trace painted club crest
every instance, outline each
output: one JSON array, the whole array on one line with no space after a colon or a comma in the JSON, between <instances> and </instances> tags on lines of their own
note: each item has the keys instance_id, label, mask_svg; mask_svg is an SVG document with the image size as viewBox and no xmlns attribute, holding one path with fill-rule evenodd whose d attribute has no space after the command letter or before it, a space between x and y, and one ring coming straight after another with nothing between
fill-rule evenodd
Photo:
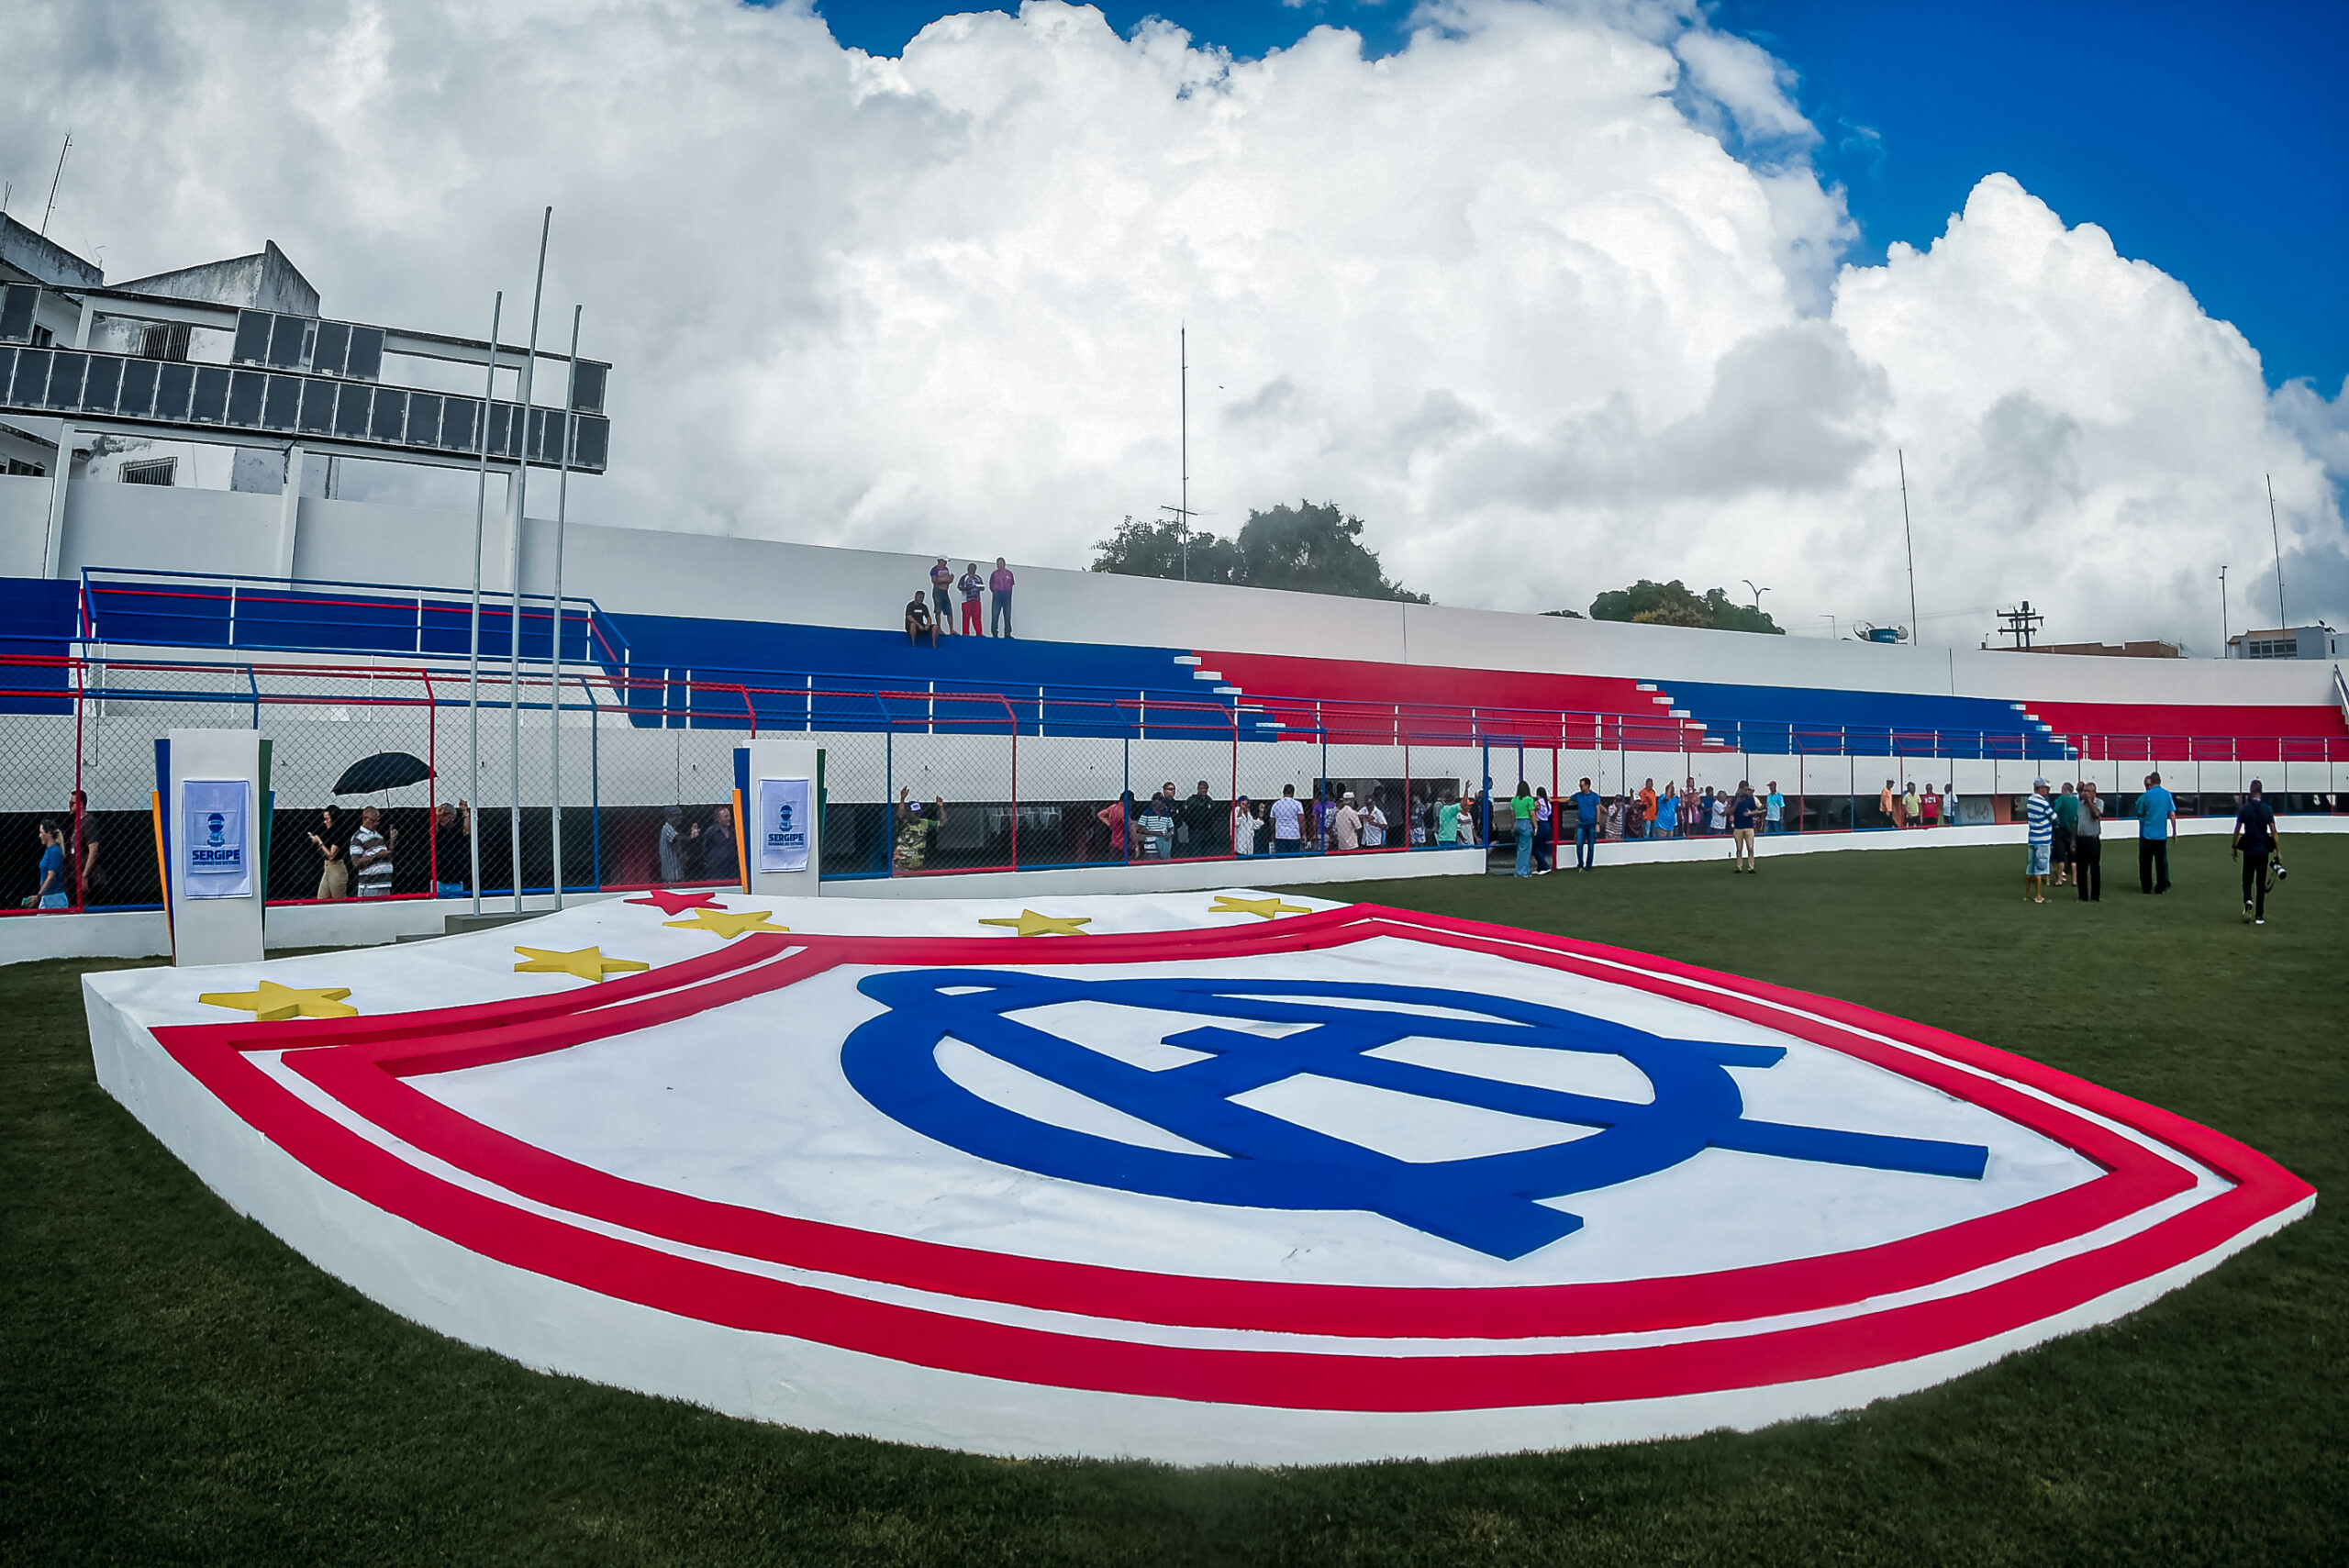
<instances>
[{"instance_id":1,"label":"painted club crest","mask_svg":"<svg viewBox=\"0 0 2349 1568\"><path fill-rule=\"evenodd\" d=\"M1763 1424L1923 1387L2058 1333L2122 1315L2307 1209L2308 1186L2230 1139L1990 1047L1833 1001L1586 943L1357 905L1296 915L1186 895L1199 908L1140 930L1128 900L1075 900L1059 916L937 906L868 918L889 934L841 934L841 899L678 918L615 902L543 921L534 974L440 998L395 965L455 965L473 940L336 960L358 1017L197 1024L142 975L93 977L101 1074L216 1185L318 1262L406 1314L531 1362L790 1423L999 1451L1301 1462L1488 1451Z\"/></svg>"}]
</instances>

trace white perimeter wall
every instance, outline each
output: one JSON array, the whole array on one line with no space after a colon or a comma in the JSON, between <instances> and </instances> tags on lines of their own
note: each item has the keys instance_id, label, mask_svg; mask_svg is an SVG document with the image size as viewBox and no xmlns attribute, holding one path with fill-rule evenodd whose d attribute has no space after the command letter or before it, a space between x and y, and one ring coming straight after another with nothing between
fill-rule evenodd
<instances>
[{"instance_id":1,"label":"white perimeter wall","mask_svg":"<svg viewBox=\"0 0 2349 1568\"><path fill-rule=\"evenodd\" d=\"M2322 662L2165 661L2043 657L1690 630L1172 583L1017 563L1016 625L1030 639L1215 649L1427 665L1983 696L2009 700L2201 704L2318 704L2331 701L2331 664ZM905 598L925 582L931 557L655 530L574 525L569 529L564 587L613 611L769 620L895 631ZM61 575L89 565L269 574L282 549L283 501L272 496L86 481L69 487ZM471 584L473 517L460 513L302 499L292 552L295 575L458 588ZM37 575L49 481L0 478L0 573ZM535 518L525 524L520 574L528 591L552 589L552 523ZM483 555L485 584L507 588L510 540L494 515ZM949 561L990 565L1002 542L972 537Z\"/></svg>"}]
</instances>

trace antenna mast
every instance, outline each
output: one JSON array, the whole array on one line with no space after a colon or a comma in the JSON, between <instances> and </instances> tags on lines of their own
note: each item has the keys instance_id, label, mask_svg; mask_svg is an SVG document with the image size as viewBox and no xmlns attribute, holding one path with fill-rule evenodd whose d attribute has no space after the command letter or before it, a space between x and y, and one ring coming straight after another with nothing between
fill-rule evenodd
<instances>
[{"instance_id":1,"label":"antenna mast","mask_svg":"<svg viewBox=\"0 0 2349 1568\"><path fill-rule=\"evenodd\" d=\"M2223 562L2219 571L2219 579L2221 585L2221 600L2222 628L2221 659L2227 657L2226 651L2231 639L2226 598L2226 587L2229 566Z\"/></svg>"},{"instance_id":2,"label":"antenna mast","mask_svg":"<svg viewBox=\"0 0 2349 1568\"><path fill-rule=\"evenodd\" d=\"M1898 463L1904 520L1904 540L1906 548L1911 615L1910 628L1910 640L1912 647L1916 645L1919 628L1915 591L1913 542L1905 478L1905 454L1897 447L1896 455Z\"/></svg>"},{"instance_id":3,"label":"antenna mast","mask_svg":"<svg viewBox=\"0 0 2349 1568\"><path fill-rule=\"evenodd\" d=\"M1178 350L1181 421L1180 428L1181 481L1182 578L1187 583L1188 522L1190 514L1187 494L1187 323L1178 324Z\"/></svg>"}]
</instances>

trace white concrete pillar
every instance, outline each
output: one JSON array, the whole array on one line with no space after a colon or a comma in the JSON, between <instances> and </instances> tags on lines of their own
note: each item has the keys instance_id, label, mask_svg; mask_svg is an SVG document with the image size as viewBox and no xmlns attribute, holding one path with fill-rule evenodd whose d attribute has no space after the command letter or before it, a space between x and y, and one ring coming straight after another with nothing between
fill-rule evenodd
<instances>
[{"instance_id":1,"label":"white concrete pillar","mask_svg":"<svg viewBox=\"0 0 2349 1568\"><path fill-rule=\"evenodd\" d=\"M159 770L167 870L166 898L175 966L260 962L263 956L264 851L271 810L261 734L251 729L178 728L168 730Z\"/></svg>"},{"instance_id":2,"label":"white concrete pillar","mask_svg":"<svg viewBox=\"0 0 2349 1568\"><path fill-rule=\"evenodd\" d=\"M760 895L813 896L820 893L822 750L808 740L757 739L736 751L736 832L750 892ZM794 864L800 870L767 869Z\"/></svg>"},{"instance_id":3,"label":"white concrete pillar","mask_svg":"<svg viewBox=\"0 0 2349 1568\"><path fill-rule=\"evenodd\" d=\"M274 543L273 576L290 579L294 573L305 460L304 449L297 443L288 448L277 535Z\"/></svg>"},{"instance_id":4,"label":"white concrete pillar","mask_svg":"<svg viewBox=\"0 0 2349 1568\"><path fill-rule=\"evenodd\" d=\"M64 424L60 428L56 456L52 468L50 505L44 530L42 575L47 578L56 578L60 570L64 517L76 429L72 424Z\"/></svg>"}]
</instances>

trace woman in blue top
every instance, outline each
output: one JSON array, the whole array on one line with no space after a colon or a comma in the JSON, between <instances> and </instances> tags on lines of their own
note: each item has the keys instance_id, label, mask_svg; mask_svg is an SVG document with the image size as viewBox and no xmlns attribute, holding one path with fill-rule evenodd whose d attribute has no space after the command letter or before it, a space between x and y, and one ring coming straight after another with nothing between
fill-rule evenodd
<instances>
[{"instance_id":1,"label":"woman in blue top","mask_svg":"<svg viewBox=\"0 0 2349 1568\"><path fill-rule=\"evenodd\" d=\"M1656 824L1659 834L1666 839L1677 833L1680 803L1676 786L1668 782L1658 803Z\"/></svg>"},{"instance_id":2,"label":"woman in blue top","mask_svg":"<svg viewBox=\"0 0 2349 1568\"><path fill-rule=\"evenodd\" d=\"M65 860L62 831L53 819L42 818L38 826L39 840L43 847L39 861L38 906L44 909L66 909L69 906L69 895L65 877Z\"/></svg>"}]
</instances>

